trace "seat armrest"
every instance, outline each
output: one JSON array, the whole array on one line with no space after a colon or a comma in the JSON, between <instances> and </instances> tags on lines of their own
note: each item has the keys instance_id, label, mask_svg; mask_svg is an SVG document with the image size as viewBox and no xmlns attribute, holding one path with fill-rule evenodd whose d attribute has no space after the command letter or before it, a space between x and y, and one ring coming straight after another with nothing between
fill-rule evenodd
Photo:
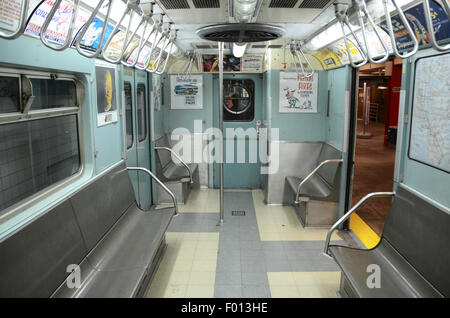
<instances>
[{"instance_id":1,"label":"seat armrest","mask_svg":"<svg viewBox=\"0 0 450 318\"><path fill-rule=\"evenodd\" d=\"M320 169L322 167L327 164L332 163L342 163L343 161L343 159L329 159L320 163L312 172L307 175L307 177L302 180L298 187L295 199L295 204L299 204L300 200L300 191L303 185L315 175Z\"/></svg>"},{"instance_id":2,"label":"seat armrest","mask_svg":"<svg viewBox=\"0 0 450 318\"><path fill-rule=\"evenodd\" d=\"M175 215L178 215L178 210L177 201L175 196L162 181L161 181L149 170L145 168L139 167L127 167L127 170L136 171L141 171L146 173L160 185L171 197L173 201L175 211Z\"/></svg>"},{"instance_id":3,"label":"seat armrest","mask_svg":"<svg viewBox=\"0 0 450 318\"><path fill-rule=\"evenodd\" d=\"M332 233L344 222L366 201L371 198L376 197L392 197L396 194L393 192L375 192L369 194L364 197L337 221L330 229L327 234L324 247L323 254L328 257L332 257L328 254L329 245Z\"/></svg>"}]
</instances>

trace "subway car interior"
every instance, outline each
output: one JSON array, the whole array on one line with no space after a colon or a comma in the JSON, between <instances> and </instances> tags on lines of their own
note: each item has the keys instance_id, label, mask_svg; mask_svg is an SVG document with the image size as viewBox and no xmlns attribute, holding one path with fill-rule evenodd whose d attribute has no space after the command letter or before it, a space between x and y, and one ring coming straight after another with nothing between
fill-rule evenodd
<instances>
[{"instance_id":1,"label":"subway car interior","mask_svg":"<svg viewBox=\"0 0 450 318\"><path fill-rule=\"evenodd\" d=\"M15 298L441 298L450 298L450 75L450 1L441 0L0 0L0 298Z\"/></svg>"}]
</instances>

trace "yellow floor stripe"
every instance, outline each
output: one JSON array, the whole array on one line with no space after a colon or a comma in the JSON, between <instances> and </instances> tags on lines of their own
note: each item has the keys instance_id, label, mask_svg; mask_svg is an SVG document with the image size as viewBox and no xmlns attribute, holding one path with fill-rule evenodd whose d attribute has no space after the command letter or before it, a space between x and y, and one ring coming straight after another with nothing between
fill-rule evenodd
<instances>
[{"instance_id":1,"label":"yellow floor stripe","mask_svg":"<svg viewBox=\"0 0 450 318\"><path fill-rule=\"evenodd\" d=\"M365 246L370 249L371 248L375 247L379 242L380 241L380 237L359 217L356 213L351 216L350 221L350 228L358 237Z\"/></svg>"}]
</instances>

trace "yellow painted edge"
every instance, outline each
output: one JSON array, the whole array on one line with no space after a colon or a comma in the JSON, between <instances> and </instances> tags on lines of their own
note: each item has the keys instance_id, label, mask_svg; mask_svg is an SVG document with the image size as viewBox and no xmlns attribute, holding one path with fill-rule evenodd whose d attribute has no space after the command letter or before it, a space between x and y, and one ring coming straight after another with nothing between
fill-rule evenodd
<instances>
[{"instance_id":1,"label":"yellow painted edge","mask_svg":"<svg viewBox=\"0 0 450 318\"><path fill-rule=\"evenodd\" d=\"M369 227L355 212L350 219L350 228L358 237L365 246L369 249L374 247L378 244L380 240L380 236Z\"/></svg>"}]
</instances>

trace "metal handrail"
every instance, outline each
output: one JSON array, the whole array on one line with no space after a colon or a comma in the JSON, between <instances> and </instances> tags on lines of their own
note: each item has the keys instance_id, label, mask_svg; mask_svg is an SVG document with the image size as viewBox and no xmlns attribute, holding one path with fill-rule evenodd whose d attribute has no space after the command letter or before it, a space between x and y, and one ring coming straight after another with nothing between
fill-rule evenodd
<instances>
[{"instance_id":1,"label":"metal handrail","mask_svg":"<svg viewBox=\"0 0 450 318\"><path fill-rule=\"evenodd\" d=\"M189 173L190 179L190 181L191 185L193 183L193 179L192 172L190 168L187 163L183 161L183 160L173 149L166 147L161 147L157 146L159 147L154 147L155 150L164 150L168 151L178 159L187 169Z\"/></svg>"},{"instance_id":2,"label":"metal handrail","mask_svg":"<svg viewBox=\"0 0 450 318\"><path fill-rule=\"evenodd\" d=\"M366 6L365 0L353 0L354 5L357 9L357 13L358 19L360 25L368 59L372 63L377 64L384 63L389 57L389 51L380 34L375 23L369 13ZM384 49L384 54L382 58L378 59L374 59L370 54L367 38L365 23L364 18L368 20L377 37Z\"/></svg>"},{"instance_id":3,"label":"metal handrail","mask_svg":"<svg viewBox=\"0 0 450 318\"><path fill-rule=\"evenodd\" d=\"M155 73L159 75L163 74L166 69L168 62L170 58L171 52L173 48L174 43L176 36L175 34L173 37L171 35L171 39L169 38L170 45L167 50L167 56L164 62L164 63L163 67L161 71L158 71L160 64L159 66L159 62L157 66L156 65ZM175 32L177 31L172 31Z\"/></svg>"},{"instance_id":4,"label":"metal handrail","mask_svg":"<svg viewBox=\"0 0 450 318\"><path fill-rule=\"evenodd\" d=\"M158 45L160 40L162 36L161 35L158 39L158 33L160 32L162 24L162 16L160 13L159 15L155 15L153 18L153 22L154 22L152 26L153 27L152 31L148 36L145 42L149 42L150 37L154 32L155 36L154 40L151 44L149 53L144 61L144 66L140 66L136 64L135 67L141 70L147 70L150 63L154 48ZM137 55L136 61L138 61L139 57L142 52L139 52L138 57Z\"/></svg>"},{"instance_id":5,"label":"metal handrail","mask_svg":"<svg viewBox=\"0 0 450 318\"><path fill-rule=\"evenodd\" d=\"M127 170L136 171L142 171L150 175L150 177L156 181L171 197L174 205L175 212L174 216L178 215L178 208L177 201L175 196L162 181L161 181L149 170L145 168L141 167L127 167Z\"/></svg>"},{"instance_id":6,"label":"metal handrail","mask_svg":"<svg viewBox=\"0 0 450 318\"><path fill-rule=\"evenodd\" d=\"M161 32L161 28L159 28L156 32L155 38L153 42L152 43L151 48L149 54L148 53L145 63L144 61L144 66L143 68L139 67L137 68L145 70L148 72L153 72L153 71L149 69L154 50L158 47L159 44L164 37L164 33Z\"/></svg>"},{"instance_id":7,"label":"metal handrail","mask_svg":"<svg viewBox=\"0 0 450 318\"><path fill-rule=\"evenodd\" d=\"M132 22L134 14L138 12L136 9L140 9L138 7L140 0L128 0L126 9L125 10L118 22L115 26L104 47L102 51L102 56L106 61L114 64L118 64L123 58L128 40ZM122 22L127 15L129 15L129 21L125 32L125 36L122 42L122 47L120 55L117 59L113 59L109 58L104 54L107 50L113 39L120 27Z\"/></svg>"},{"instance_id":8,"label":"metal handrail","mask_svg":"<svg viewBox=\"0 0 450 318\"><path fill-rule=\"evenodd\" d=\"M102 50L103 43L106 32L108 26L108 22L112 6L113 6L114 0L100 0L95 8L92 12L89 18L86 23L81 29L77 38L75 42L76 49L78 53L85 57L90 58L95 58L99 55ZM105 1L108 1L108 9L104 21L104 23L98 46L95 52L91 54L87 53L86 50L81 49L81 42L83 38L90 26L92 22L97 15Z\"/></svg>"},{"instance_id":9,"label":"metal handrail","mask_svg":"<svg viewBox=\"0 0 450 318\"><path fill-rule=\"evenodd\" d=\"M345 1L335 2L335 14L341 28L343 35L344 42L346 47L347 53L351 67L358 68L366 64L368 61L367 53L364 51L363 47L360 42L350 25L348 15L348 8L349 10L351 0L347 0ZM356 65L353 60L348 41L345 31L344 25L346 25L350 31L359 47L359 51L363 58L363 61Z\"/></svg>"},{"instance_id":10,"label":"metal handrail","mask_svg":"<svg viewBox=\"0 0 450 318\"><path fill-rule=\"evenodd\" d=\"M78 13L79 5L80 0L72 0L74 6L66 38L63 44L58 46L53 45L45 38L47 30L56 12L59 7L62 0L55 0L55 1L42 26L40 32L40 38L43 44L49 48L58 51L62 51L68 48L72 41L75 21Z\"/></svg>"},{"instance_id":11,"label":"metal handrail","mask_svg":"<svg viewBox=\"0 0 450 318\"><path fill-rule=\"evenodd\" d=\"M153 18L152 7L150 7L150 9L143 13L142 19L146 21L145 22L144 30L142 35L141 40L137 49L137 52L135 60L131 63L126 62L128 61L123 60L121 61L123 65L130 67L132 67L136 66L142 51L145 46L145 45L149 40L152 34L156 31L158 26ZM145 35L149 26L151 27L150 31L147 36L146 38ZM152 4L150 3L150 5L154 5Z\"/></svg>"},{"instance_id":12,"label":"metal handrail","mask_svg":"<svg viewBox=\"0 0 450 318\"><path fill-rule=\"evenodd\" d=\"M151 69L147 70L151 73L162 74L163 72L157 73L164 51L166 51L169 45L171 45L170 48L171 49L173 45L173 41L176 35L176 31L174 30L170 31L170 27L163 35L165 38L160 50L158 56L154 62ZM170 53L169 52L166 61L167 62L170 55ZM167 65L167 63L164 64Z\"/></svg>"},{"instance_id":13,"label":"metal handrail","mask_svg":"<svg viewBox=\"0 0 450 318\"><path fill-rule=\"evenodd\" d=\"M182 70L182 72L178 74L178 78L179 77L183 80L185 80L189 78L191 74L192 70L196 57L196 53L194 52L191 52L187 53L188 62Z\"/></svg>"},{"instance_id":14,"label":"metal handrail","mask_svg":"<svg viewBox=\"0 0 450 318\"><path fill-rule=\"evenodd\" d=\"M307 175L307 177L302 180L298 187L296 195L296 199L295 204L299 204L300 200L300 191L303 185L317 173L320 169L322 167L327 164L332 163L342 163L343 161L343 159L329 159L320 163L312 172Z\"/></svg>"},{"instance_id":15,"label":"metal handrail","mask_svg":"<svg viewBox=\"0 0 450 318\"><path fill-rule=\"evenodd\" d=\"M306 56L299 42L294 41L290 43L290 50L296 71L297 73L301 73L302 74L306 77L310 77L314 75L314 70L309 60ZM303 60L307 63L309 70L310 68L310 73L306 72L301 59L299 55L299 52L303 58ZM297 60L301 69L301 72L298 71Z\"/></svg>"},{"instance_id":16,"label":"metal handrail","mask_svg":"<svg viewBox=\"0 0 450 318\"><path fill-rule=\"evenodd\" d=\"M394 53L398 58L404 59L408 58L417 53L419 47L419 43L406 17L404 12L398 4L396 0L391 0L395 7L402 22L414 44L412 51L402 54L398 50L392 23L391 16L388 10L387 4L389 0L383 0L384 9L385 13L385 17L387 28L389 32L391 42Z\"/></svg>"},{"instance_id":17,"label":"metal handrail","mask_svg":"<svg viewBox=\"0 0 450 318\"><path fill-rule=\"evenodd\" d=\"M422 0L422 5L423 3L425 17L426 19L427 27L431 43L434 48L439 51L445 51L450 49L450 43L449 43L444 46L440 46L437 42L434 30L432 18L430 14L430 7L429 0ZM450 18L450 6L447 0L442 1L444 9L448 17Z\"/></svg>"},{"instance_id":18,"label":"metal handrail","mask_svg":"<svg viewBox=\"0 0 450 318\"><path fill-rule=\"evenodd\" d=\"M364 202L371 198L376 197L391 197L395 195L395 192L374 192L369 194L364 197L357 203L336 222L330 229L327 234L324 247L323 253L327 256L329 256L328 251L331 238L333 232L344 222L350 217L352 213L356 211L356 209L360 207Z\"/></svg>"},{"instance_id":19,"label":"metal handrail","mask_svg":"<svg viewBox=\"0 0 450 318\"><path fill-rule=\"evenodd\" d=\"M7 40L12 40L17 38L22 34L26 27L27 17L29 4L29 0L23 0L20 14L20 18L18 28L14 31L8 34L1 31L0 32L0 38L9 39Z\"/></svg>"}]
</instances>

